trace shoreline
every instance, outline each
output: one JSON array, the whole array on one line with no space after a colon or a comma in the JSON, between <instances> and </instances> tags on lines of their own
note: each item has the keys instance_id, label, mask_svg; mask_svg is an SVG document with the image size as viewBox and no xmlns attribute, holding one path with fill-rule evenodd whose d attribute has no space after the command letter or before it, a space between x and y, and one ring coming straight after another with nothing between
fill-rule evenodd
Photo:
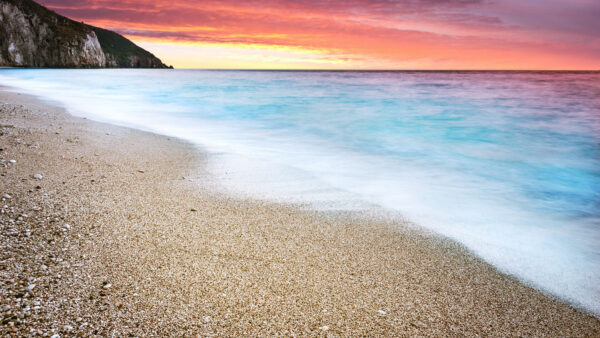
<instances>
[{"instance_id":1,"label":"shoreline","mask_svg":"<svg viewBox=\"0 0 600 338\"><path fill-rule=\"evenodd\" d=\"M30 96L4 92L0 90L0 113L2 117L1 160L17 160L0 171L8 211L1 213L3 231L2 279L3 333L40 333L129 334L287 334L306 335L414 334L566 335L600 335L600 320L525 285L472 255L459 244L424 231L376 219L344 217L249 199L241 200L212 191L201 180L211 180L203 169L204 157L193 145L176 139L70 116L64 110L36 101ZM41 180L32 177L37 173L44 175Z\"/></svg>"}]
</instances>

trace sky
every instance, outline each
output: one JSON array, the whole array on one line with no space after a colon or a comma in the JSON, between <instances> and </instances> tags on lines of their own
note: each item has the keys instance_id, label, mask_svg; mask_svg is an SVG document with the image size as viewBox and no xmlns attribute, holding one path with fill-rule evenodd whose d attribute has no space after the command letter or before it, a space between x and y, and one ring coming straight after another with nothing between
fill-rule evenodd
<instances>
[{"instance_id":1,"label":"sky","mask_svg":"<svg viewBox=\"0 0 600 338\"><path fill-rule=\"evenodd\" d=\"M504 69L600 70L600 0L244 0L123 0L119 1L97 0L38 0L41 4L72 19L119 32L176 68L297 69Z\"/></svg>"}]
</instances>

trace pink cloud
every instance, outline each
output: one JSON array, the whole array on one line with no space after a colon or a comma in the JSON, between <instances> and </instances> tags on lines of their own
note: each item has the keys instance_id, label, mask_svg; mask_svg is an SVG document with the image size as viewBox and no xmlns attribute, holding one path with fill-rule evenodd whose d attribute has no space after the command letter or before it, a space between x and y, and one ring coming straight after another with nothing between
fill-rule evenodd
<instances>
[{"instance_id":1,"label":"pink cloud","mask_svg":"<svg viewBox=\"0 0 600 338\"><path fill-rule=\"evenodd\" d=\"M465 64L477 58L488 57L490 66L518 62L526 57L542 57L547 66L557 68L600 67L600 49L599 33L600 29L600 2L583 0L565 2L556 0L534 0L525 2L514 0L402 0L250 0L242 2L235 0L209 0L200 2L189 0L150 1L130 0L116 2L105 0L44 0L40 2L64 15L118 31L135 38L181 41L204 43L247 43L341 50L354 54L398 60L413 60L418 58L453 60L452 64ZM526 68L527 62L520 61Z\"/></svg>"}]
</instances>

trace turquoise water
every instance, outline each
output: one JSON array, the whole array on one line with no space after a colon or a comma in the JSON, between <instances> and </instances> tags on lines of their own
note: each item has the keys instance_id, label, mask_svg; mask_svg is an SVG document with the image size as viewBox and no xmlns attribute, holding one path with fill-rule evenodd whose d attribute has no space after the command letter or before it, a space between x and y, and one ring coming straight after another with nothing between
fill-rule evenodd
<instances>
[{"instance_id":1,"label":"turquoise water","mask_svg":"<svg viewBox=\"0 0 600 338\"><path fill-rule=\"evenodd\" d=\"M305 202L317 208L336 209L385 208L462 243L495 266L535 286L600 314L600 73L358 72L313 72L161 70L0 70L0 84L13 86L61 103L76 115L180 137L195 143L209 153L209 167L219 188L235 194L292 202Z\"/></svg>"}]
</instances>

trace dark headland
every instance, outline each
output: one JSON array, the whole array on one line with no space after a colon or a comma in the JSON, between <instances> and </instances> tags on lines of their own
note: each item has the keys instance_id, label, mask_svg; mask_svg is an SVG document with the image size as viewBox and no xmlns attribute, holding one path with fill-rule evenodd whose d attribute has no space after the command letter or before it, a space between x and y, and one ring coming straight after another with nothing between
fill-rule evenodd
<instances>
[{"instance_id":1,"label":"dark headland","mask_svg":"<svg viewBox=\"0 0 600 338\"><path fill-rule=\"evenodd\" d=\"M66 18L42 6L31 0L0 0L0 67L41 67L64 68L170 68L152 54L116 32L92 26Z\"/></svg>"}]
</instances>

